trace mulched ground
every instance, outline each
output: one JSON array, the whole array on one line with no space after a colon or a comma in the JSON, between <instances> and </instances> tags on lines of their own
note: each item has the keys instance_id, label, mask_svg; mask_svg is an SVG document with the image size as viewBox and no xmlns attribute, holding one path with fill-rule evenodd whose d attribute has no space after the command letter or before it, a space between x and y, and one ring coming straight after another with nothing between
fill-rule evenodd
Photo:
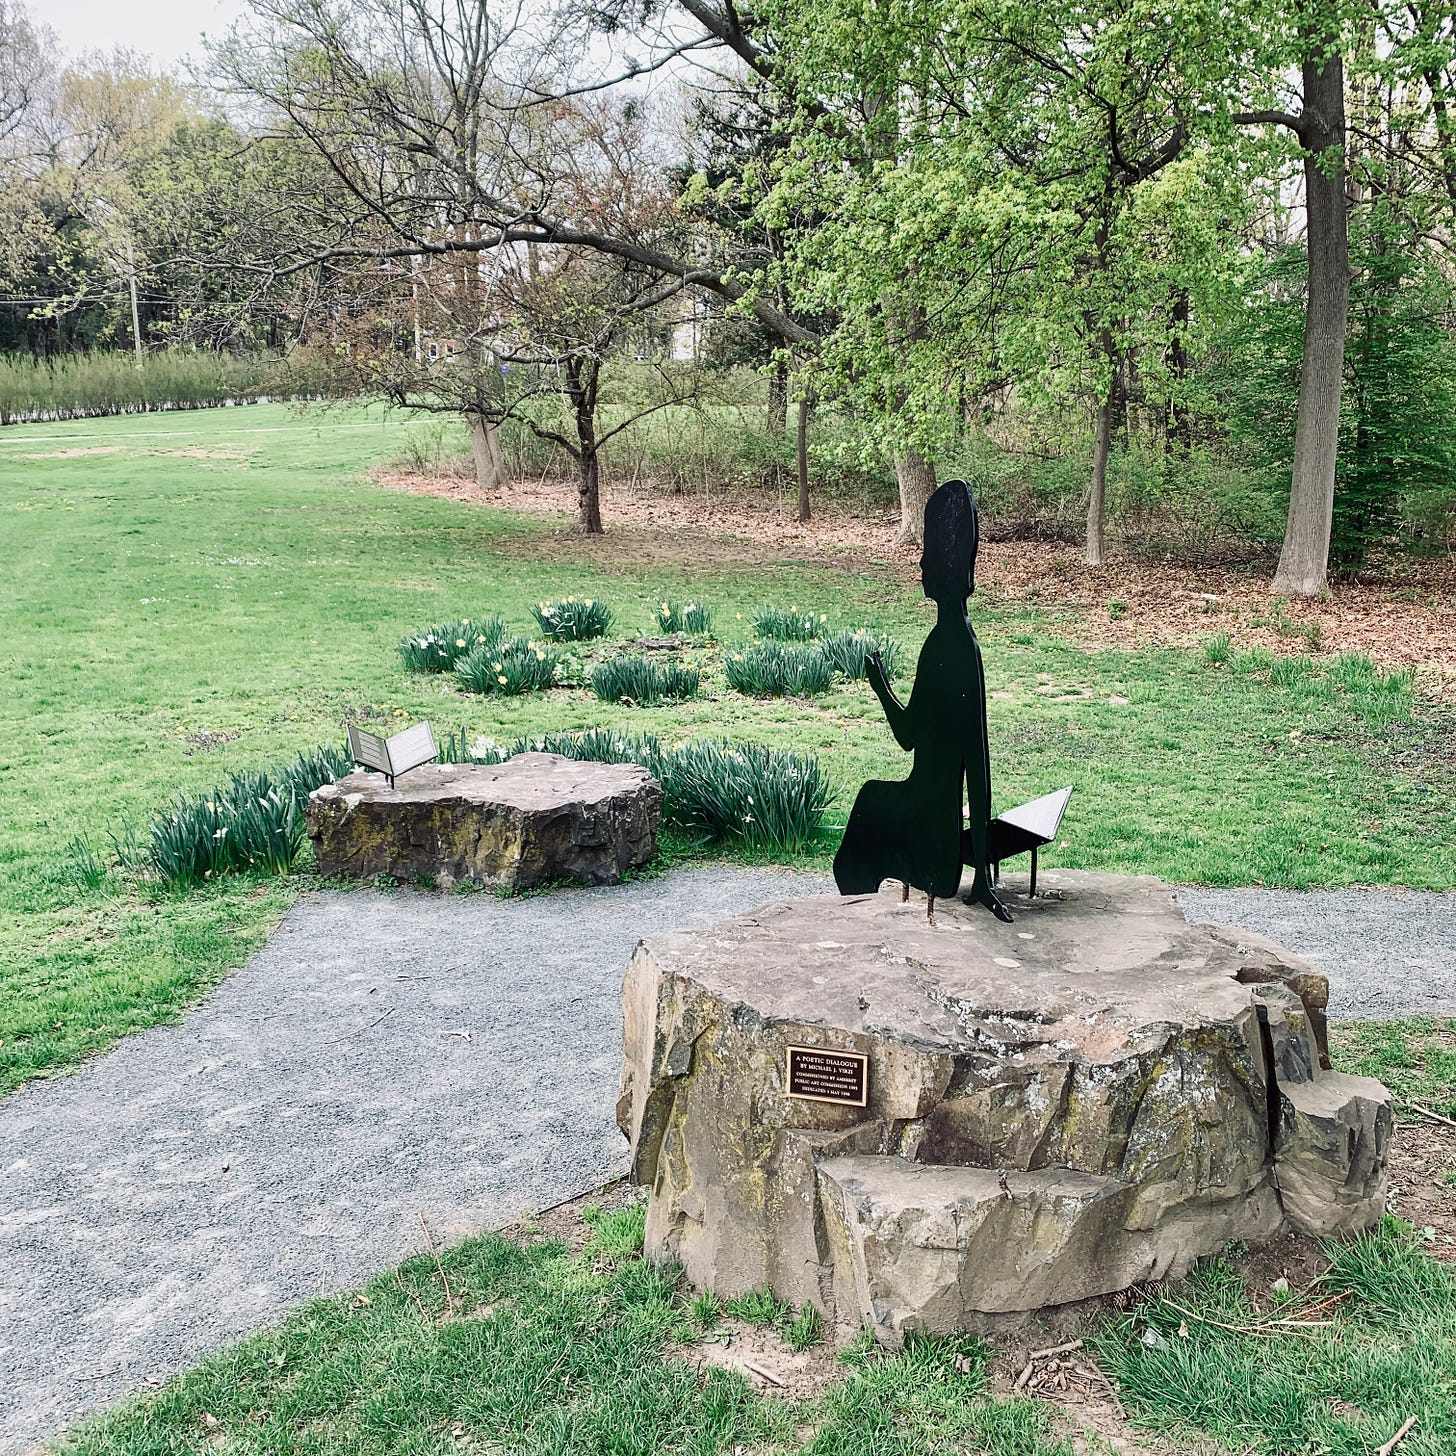
<instances>
[{"instance_id":1,"label":"mulched ground","mask_svg":"<svg viewBox=\"0 0 1456 1456\"><path fill-rule=\"evenodd\" d=\"M986 542L981 547L977 585L993 597L1066 613L1062 631L1091 648L1187 644L1225 631L1239 648L1262 646L1282 653L1364 651L1386 666L1414 667L1426 692L1456 698L1456 558L1400 563L1336 586L1327 598L1276 603L1268 593L1268 570L1147 562L1116 555L1099 571L1087 569L1077 548L1049 542ZM869 564L912 582L919 551L896 542L896 514L860 514L829 506L812 523L798 524L772 496L669 494L642 487L604 486L605 537L587 538L574 533L575 487L571 482L530 480L490 494L464 478L383 472L375 478L388 489L520 511L558 520L562 529L546 541L551 552L608 561L690 560L698 564L769 563L787 559L862 570Z\"/></svg>"}]
</instances>

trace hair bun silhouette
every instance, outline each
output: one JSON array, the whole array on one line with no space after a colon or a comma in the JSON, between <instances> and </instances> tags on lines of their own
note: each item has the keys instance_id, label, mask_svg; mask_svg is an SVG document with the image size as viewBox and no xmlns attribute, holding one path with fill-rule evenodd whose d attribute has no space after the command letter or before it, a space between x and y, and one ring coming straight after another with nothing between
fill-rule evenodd
<instances>
[{"instance_id":1,"label":"hair bun silhouette","mask_svg":"<svg viewBox=\"0 0 1456 1456\"><path fill-rule=\"evenodd\" d=\"M937 601L964 600L974 589L974 569L979 540L978 512L973 493L966 481L952 480L944 483L930 497L925 510L924 545L921 561L922 578L926 596Z\"/></svg>"}]
</instances>

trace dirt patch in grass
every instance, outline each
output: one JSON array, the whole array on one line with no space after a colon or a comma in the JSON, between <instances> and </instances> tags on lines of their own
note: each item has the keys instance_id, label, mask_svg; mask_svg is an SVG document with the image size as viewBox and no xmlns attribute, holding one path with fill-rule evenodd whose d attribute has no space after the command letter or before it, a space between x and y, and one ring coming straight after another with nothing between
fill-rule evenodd
<instances>
[{"instance_id":1,"label":"dirt patch in grass","mask_svg":"<svg viewBox=\"0 0 1456 1456\"><path fill-rule=\"evenodd\" d=\"M241 736L241 732L236 730L202 730L186 735L185 740L188 747L183 751L189 756L197 752L205 753L213 751L228 743L237 741Z\"/></svg>"},{"instance_id":2,"label":"dirt patch in grass","mask_svg":"<svg viewBox=\"0 0 1456 1456\"><path fill-rule=\"evenodd\" d=\"M24 458L35 460L46 459L61 459L105 455L120 453L124 447L115 445L111 446L80 447L43 452L28 452Z\"/></svg>"},{"instance_id":3,"label":"dirt patch in grass","mask_svg":"<svg viewBox=\"0 0 1456 1456\"><path fill-rule=\"evenodd\" d=\"M559 1242L574 1253L579 1253L590 1241L592 1230L582 1216L588 1207L595 1206L608 1213L629 1206L640 1194L625 1177L501 1228L499 1232L504 1237L521 1242Z\"/></svg>"},{"instance_id":4,"label":"dirt patch in grass","mask_svg":"<svg viewBox=\"0 0 1456 1456\"><path fill-rule=\"evenodd\" d=\"M576 530L576 487L570 483L530 481L514 484L500 492L485 492L468 479L377 471L373 478L387 489L544 517L561 527L534 544L516 543L518 553L590 561L601 564L725 566L730 565L767 565L786 560L859 570L888 568L910 581L919 549L894 545L894 526L829 509L813 522L801 524L779 511L771 500L662 495L619 487L604 487L602 505L607 534L590 538Z\"/></svg>"},{"instance_id":5,"label":"dirt patch in grass","mask_svg":"<svg viewBox=\"0 0 1456 1456\"><path fill-rule=\"evenodd\" d=\"M1200 1456L1223 1456L1216 1445L1181 1440L1174 1444L1133 1426L1114 1385L1085 1347L1060 1348L1071 1340L1037 1350L993 1347L989 1390L1001 1399L1019 1395L1046 1401L1058 1410L1058 1429L1070 1442L1077 1456Z\"/></svg>"},{"instance_id":6,"label":"dirt patch in grass","mask_svg":"<svg viewBox=\"0 0 1456 1456\"><path fill-rule=\"evenodd\" d=\"M679 1348L675 1353L699 1370L711 1367L737 1371L759 1392L784 1398L801 1399L817 1396L846 1376L832 1342L826 1341L801 1351L794 1351L777 1330L726 1318L699 1344Z\"/></svg>"},{"instance_id":7,"label":"dirt patch in grass","mask_svg":"<svg viewBox=\"0 0 1456 1456\"><path fill-rule=\"evenodd\" d=\"M1417 667L1428 690L1456 697L1456 560L1403 562L1336 586L1326 599L1285 601L1269 596L1267 572L1225 567L1199 567L1116 558L1097 572L1085 567L1077 550L1058 543L982 541L977 583L990 598L1064 611L1071 620L1062 628L1088 647L1182 646L1226 631L1238 648L1261 646L1281 653L1365 651L1383 664ZM621 486L603 487L603 512L609 527L605 537L587 538L574 532L575 484L555 481L522 482L497 493L484 492L468 478L378 472L374 478L387 489L509 509L557 520L563 529L543 538L541 550L609 563L708 565L781 561L883 569L911 583L915 577L918 549L896 542L897 514L855 514L831 504L821 507L814 521L799 524L773 496L667 494Z\"/></svg>"},{"instance_id":8,"label":"dirt patch in grass","mask_svg":"<svg viewBox=\"0 0 1456 1456\"><path fill-rule=\"evenodd\" d=\"M1390 1156L1391 1210L1415 1228L1431 1256L1447 1262L1456 1262L1456 1128L1421 1120L1403 1121L1397 1128Z\"/></svg>"}]
</instances>

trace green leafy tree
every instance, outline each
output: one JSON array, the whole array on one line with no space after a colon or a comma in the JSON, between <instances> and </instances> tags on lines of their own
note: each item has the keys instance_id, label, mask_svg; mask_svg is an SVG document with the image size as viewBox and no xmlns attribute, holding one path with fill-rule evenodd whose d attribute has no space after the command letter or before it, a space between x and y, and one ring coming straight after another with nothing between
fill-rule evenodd
<instances>
[{"instance_id":1,"label":"green leafy tree","mask_svg":"<svg viewBox=\"0 0 1456 1456\"><path fill-rule=\"evenodd\" d=\"M1385 219L1365 219L1351 246L1354 265L1335 489L1332 502L1330 566L1341 577L1359 572L1375 549L1448 522L1456 506L1456 344L1451 331L1456 302L1450 282L1432 262L1417 255ZM1307 268L1305 252L1296 246L1261 268L1253 278L1249 305L1232 332L1215 388L1227 403L1234 439L1270 504L1269 515L1277 522L1294 449Z\"/></svg>"},{"instance_id":2,"label":"green leafy tree","mask_svg":"<svg viewBox=\"0 0 1456 1456\"><path fill-rule=\"evenodd\" d=\"M1117 1L1073 7L1015 2L906 3L866 26L858 9L836 0L783 1L765 8L801 103L793 141L766 209L789 230L791 298L807 314L836 312L841 321L823 347L824 384L878 412L890 450L928 460L953 447L963 419L956 403L1009 383L1026 402L1086 400L1094 423L1087 534L1088 561L1100 562L1106 461L1123 362L1136 349L1156 362L1170 353L1174 334L1185 343L1198 306L1222 287L1230 235L1245 189L1232 161L1226 75L1208 62L1233 53L1226 6L1183 4L1175 26L1154 5ZM913 498L901 473L904 533L913 539L924 500ZM792 217L811 212L817 225L795 232ZM934 471L924 469L919 494L934 487Z\"/></svg>"}]
</instances>

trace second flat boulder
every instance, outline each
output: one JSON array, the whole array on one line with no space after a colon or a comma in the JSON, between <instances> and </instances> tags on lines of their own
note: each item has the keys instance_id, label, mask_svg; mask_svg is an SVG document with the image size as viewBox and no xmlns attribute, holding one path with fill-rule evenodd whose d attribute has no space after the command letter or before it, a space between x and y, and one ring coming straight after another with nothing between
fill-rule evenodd
<instances>
[{"instance_id":1,"label":"second flat boulder","mask_svg":"<svg viewBox=\"0 0 1456 1456\"><path fill-rule=\"evenodd\" d=\"M646 863L655 852L663 791L649 772L635 765L582 762L552 754L526 753L497 766L430 764L398 779L392 790L381 774L356 772L311 794L306 821L321 875L363 878L390 877L404 881L430 880L445 889L460 881L520 890L559 879L592 886L619 882L628 870Z\"/></svg>"}]
</instances>

